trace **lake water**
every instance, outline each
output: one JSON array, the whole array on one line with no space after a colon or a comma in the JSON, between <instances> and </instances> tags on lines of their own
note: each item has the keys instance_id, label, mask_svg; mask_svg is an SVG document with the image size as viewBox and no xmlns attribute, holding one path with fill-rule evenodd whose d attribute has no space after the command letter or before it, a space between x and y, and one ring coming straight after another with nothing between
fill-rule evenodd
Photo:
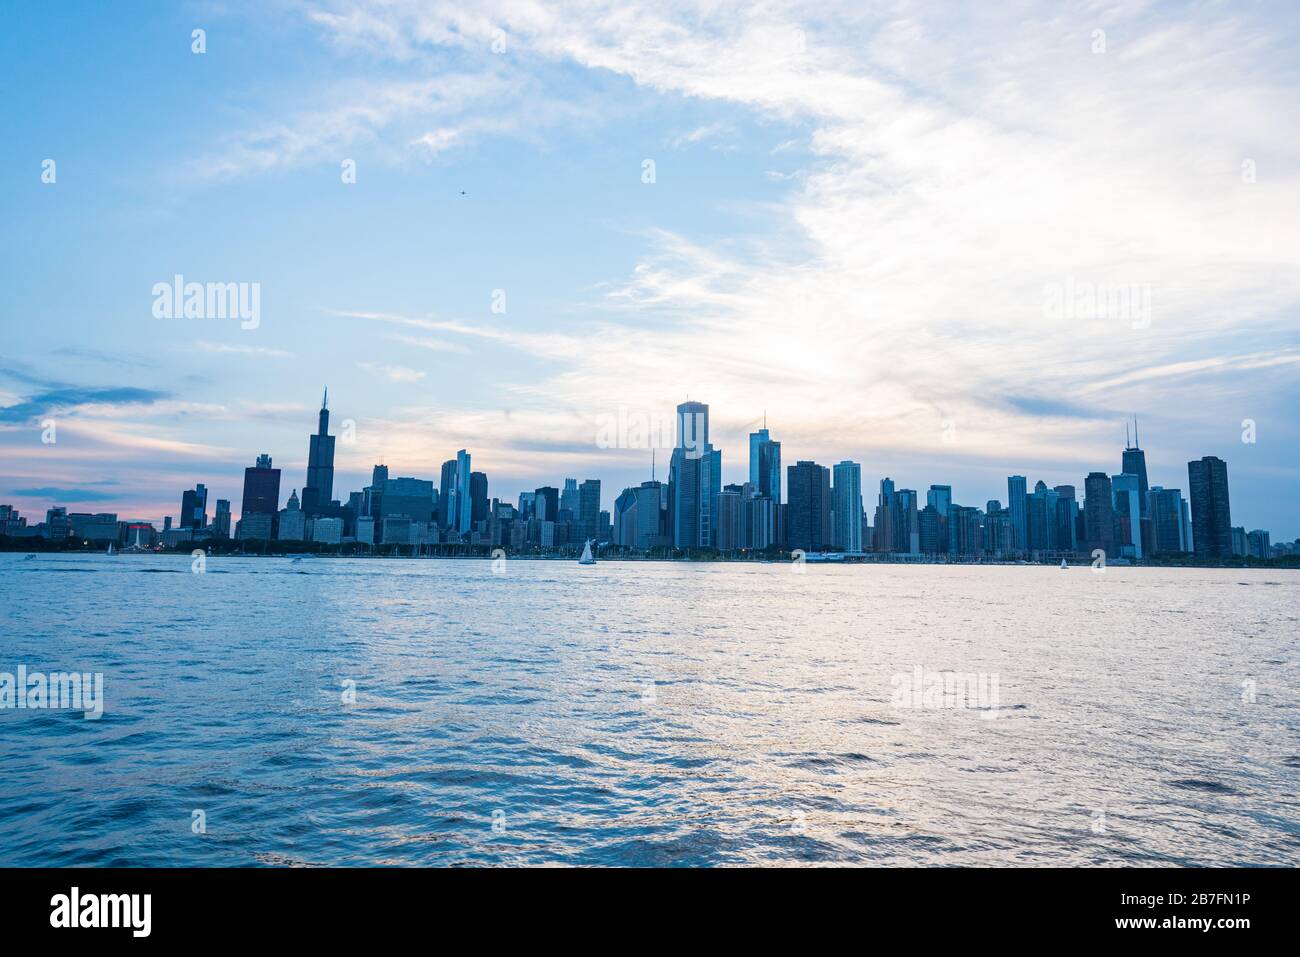
<instances>
[{"instance_id":1,"label":"lake water","mask_svg":"<svg viewBox=\"0 0 1300 957\"><path fill-rule=\"evenodd\" d=\"M825 865L1204 865L1300 863L1300 675L1295 664L1300 577L1296 571L1020 567L783 565L518 561L386 560L212 558L198 575L186 556L0 555L0 672L102 672L103 716L91 721L75 710L0 710L0 865ZM921 687L945 671L971 676L964 701L905 692L920 670Z\"/></svg>"}]
</instances>

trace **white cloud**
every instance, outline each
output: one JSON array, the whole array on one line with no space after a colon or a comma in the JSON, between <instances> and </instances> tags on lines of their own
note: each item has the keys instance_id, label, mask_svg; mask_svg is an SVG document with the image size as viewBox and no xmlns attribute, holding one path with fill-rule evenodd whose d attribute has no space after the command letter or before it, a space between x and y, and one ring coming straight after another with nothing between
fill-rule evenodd
<instances>
[{"instance_id":1,"label":"white cloud","mask_svg":"<svg viewBox=\"0 0 1300 957\"><path fill-rule=\"evenodd\" d=\"M605 299L611 324L527 342L550 357L578 359L565 372L517 387L540 407L581 408L596 396L653 409L688 391L711 402L723 428L741 429L764 406L779 412L780 427L816 453L869 455L876 450L938 449L943 422L958 421L962 442L951 454L1012 460L1055 455L1099 437L1119 411L1163 405L1168 417L1194 417L1199 410L1169 406L1152 370L1243 354L1242 337L1273 333L1300 299L1299 135L1290 115L1297 100L1293 20L1262 9L1114 7L1087 3L959 6L621 2L550 5L492 1L474 4L388 2L331 4L316 19L340 44L428 70L448 47L482 55L484 76L496 76L497 60L485 52L496 29L507 31L520 73L540 64L568 64L623 75L642 87L801 130L776 150L805 143L812 160L789 175L790 190L762 230L725 244L655 233L640 264ZM1151 321L1053 319L1044 312L1044 288L1068 282L1143 285L1151 290ZM1081 405L1079 415L1051 418L1006 399L1047 394ZM422 329L519 341L507 330L472 330L450 323L376 315ZM680 145L707 140L715 123L667 137ZM1258 182L1243 183L1240 164L1249 157L1259 162ZM1092 30L1107 31L1107 53L1092 53ZM1224 375L1248 368L1228 362Z\"/></svg>"},{"instance_id":2,"label":"white cloud","mask_svg":"<svg viewBox=\"0 0 1300 957\"><path fill-rule=\"evenodd\" d=\"M239 344L220 343L203 340L199 340L194 343L192 350L197 351L218 354L252 355L276 358L283 358L292 357L294 353L274 348Z\"/></svg>"},{"instance_id":3,"label":"white cloud","mask_svg":"<svg viewBox=\"0 0 1300 957\"><path fill-rule=\"evenodd\" d=\"M402 383L412 383L424 378L426 373L422 371L399 365L365 361L356 363L359 368L385 377L392 381Z\"/></svg>"}]
</instances>

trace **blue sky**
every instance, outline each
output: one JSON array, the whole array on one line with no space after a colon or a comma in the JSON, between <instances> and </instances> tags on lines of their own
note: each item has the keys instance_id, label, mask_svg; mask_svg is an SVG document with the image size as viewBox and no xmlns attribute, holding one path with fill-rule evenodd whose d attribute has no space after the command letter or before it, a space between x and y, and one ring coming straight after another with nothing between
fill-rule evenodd
<instances>
[{"instance_id":1,"label":"blue sky","mask_svg":"<svg viewBox=\"0 0 1300 957\"><path fill-rule=\"evenodd\" d=\"M647 449L602 447L595 436L610 417L664 417L687 395L710 403L728 482L747 474L745 435L765 413L787 459L860 460L867 497L886 473L902 488L948 483L963 505L1004 497L1006 474L1079 485L1088 470L1118 472L1125 416L1139 415L1153 483L1186 489L1187 459L1215 453L1229 462L1235 524L1271 529L1275 540L1300 536L1296 408L1300 239L1295 11L1285 4L1006 4L993 11L935 4L590 3L578 5L404 3L400 1L161 5L148 16L97 3L11 7L1 34L0 323L0 498L37 517L51 501L159 520L196 481L237 504L242 468L265 451L285 470L284 493L301 485L314 411L327 384L336 421L351 419L355 439L339 443L337 492L361 488L376 461L398 474L435 477L440 462L467 446L501 498L567 477L602 477L606 501L650 471ZM154 318L152 287L180 273L190 281L259 283L260 322ZM1046 305L1064 289L1133 293L1061 312ZM356 183L342 182L343 161L356 161ZM197 29L206 30L206 53L190 50ZM55 182L41 182L44 160L55 160ZM40 441L50 418L58 441Z\"/></svg>"}]
</instances>

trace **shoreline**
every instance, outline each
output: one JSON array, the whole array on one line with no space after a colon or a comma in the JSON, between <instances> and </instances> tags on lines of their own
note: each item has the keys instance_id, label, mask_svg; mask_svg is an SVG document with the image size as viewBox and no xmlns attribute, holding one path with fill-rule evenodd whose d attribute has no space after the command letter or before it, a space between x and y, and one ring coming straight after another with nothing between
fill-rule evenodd
<instances>
[{"instance_id":1,"label":"shoreline","mask_svg":"<svg viewBox=\"0 0 1300 957\"><path fill-rule=\"evenodd\" d=\"M482 546L460 546L474 552L458 551L415 554L326 551L253 552L202 549L207 558L229 557L265 559L345 559L402 561L423 560L463 560L492 561L502 557L509 561L577 562L577 554L512 553ZM1069 569L1092 569L1092 561L1085 557L1056 556L1039 560L1019 559L935 559L924 556L848 555L841 553L821 553L805 558L801 564L820 566L906 565L920 566L1059 567L1063 557ZM690 555L673 556L622 554L598 555L598 563L732 564L796 565L789 553L768 556ZM1281 570L1300 570L1300 556L1288 556L1280 559L1246 559L1232 563L1219 562L1126 560L1106 563L1107 568L1207 568ZM35 557L49 554L106 555L100 548L14 548L11 543L0 544L0 553ZM164 556L191 559L195 549L150 549L142 551L120 550L110 557L130 558L137 555ZM502 551L502 556L493 556L492 551Z\"/></svg>"}]
</instances>

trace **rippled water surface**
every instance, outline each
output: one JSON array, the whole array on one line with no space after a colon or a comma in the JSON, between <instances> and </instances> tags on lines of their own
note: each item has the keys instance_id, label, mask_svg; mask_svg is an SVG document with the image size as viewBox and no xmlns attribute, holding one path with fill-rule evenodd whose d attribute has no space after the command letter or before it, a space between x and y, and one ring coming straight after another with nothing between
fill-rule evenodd
<instances>
[{"instance_id":1,"label":"rippled water surface","mask_svg":"<svg viewBox=\"0 0 1300 957\"><path fill-rule=\"evenodd\" d=\"M205 574L191 574L189 557L0 554L0 670L103 672L106 710L98 722L71 711L0 710L0 865L277 865L1234 864L1300 864L1300 685L1295 662L1300 576L1296 571L1020 567L868 566L847 567L720 564L510 562L499 576L486 561L211 558ZM896 708L890 679L918 668L997 676L997 708ZM207 833L193 833L194 811L202 811Z\"/></svg>"}]
</instances>

